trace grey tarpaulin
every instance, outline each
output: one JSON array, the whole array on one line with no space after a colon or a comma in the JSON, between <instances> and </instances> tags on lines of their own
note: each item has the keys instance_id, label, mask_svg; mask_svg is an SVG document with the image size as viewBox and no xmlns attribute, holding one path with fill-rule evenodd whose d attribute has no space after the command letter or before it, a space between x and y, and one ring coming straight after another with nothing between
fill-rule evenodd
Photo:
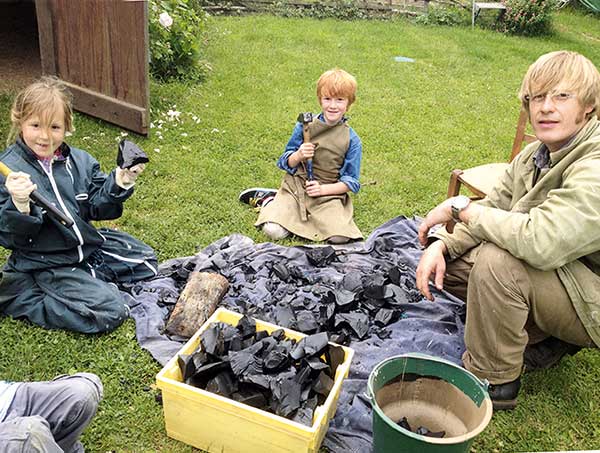
<instances>
[{"instance_id":1,"label":"grey tarpaulin","mask_svg":"<svg viewBox=\"0 0 600 453\"><path fill-rule=\"evenodd\" d=\"M464 347L463 336L465 307L463 302L446 293L434 292L437 300L433 303L420 297L414 287L414 274L421 252L417 239L417 220L398 217L377 228L364 242L336 247L338 259L324 267L316 267L310 264L305 256L309 246L286 247L270 243L257 244L247 237L236 234L218 240L194 256L170 260L159 266L159 275L152 280L141 282L130 288L131 295L126 294L136 326L137 339L141 346L149 351L159 363L164 364L181 349L181 342L161 334L166 318L192 270L220 273L230 281L230 287L221 304L235 311L277 324L272 308L278 304L291 304L298 295L298 278L293 285L282 281L274 286L270 274L274 263L283 263L287 269L292 269L306 286L302 291L301 297L309 299L313 296L315 285L332 288L340 284L344 275L367 276L388 271L391 267L400 266L405 270L410 303L401 304L403 317L387 327L390 337L383 339L371 333L361 341L353 339L349 346L356 350L348 379L344 383L336 414L323 444L334 452L367 452L371 450L371 409L365 394L369 374L376 364L389 357L408 352L420 352L444 358L459 364Z\"/></svg>"}]
</instances>

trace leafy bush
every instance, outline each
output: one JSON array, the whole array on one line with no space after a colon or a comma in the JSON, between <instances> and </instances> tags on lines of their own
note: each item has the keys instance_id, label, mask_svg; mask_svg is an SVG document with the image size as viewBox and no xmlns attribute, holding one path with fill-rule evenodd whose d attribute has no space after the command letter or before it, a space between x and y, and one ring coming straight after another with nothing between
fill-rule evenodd
<instances>
[{"instance_id":1,"label":"leafy bush","mask_svg":"<svg viewBox=\"0 0 600 453\"><path fill-rule=\"evenodd\" d=\"M463 25L468 23L470 19L464 9L453 7L436 6L430 5L427 13L416 17L414 22L421 25L441 25L450 26Z\"/></svg>"},{"instance_id":2,"label":"leafy bush","mask_svg":"<svg viewBox=\"0 0 600 453\"><path fill-rule=\"evenodd\" d=\"M360 7L357 1L353 0L337 0L322 2L316 2L302 6L291 4L285 0L274 2L268 9L272 14L283 17L309 17L319 19L332 18L344 20L368 19L375 16L365 9Z\"/></svg>"},{"instance_id":3,"label":"leafy bush","mask_svg":"<svg viewBox=\"0 0 600 453\"><path fill-rule=\"evenodd\" d=\"M506 11L504 15L504 19L499 26L500 30L506 33L533 36L548 34L552 32L552 13L555 8L555 2L552 0L506 0Z\"/></svg>"},{"instance_id":4,"label":"leafy bush","mask_svg":"<svg viewBox=\"0 0 600 453\"><path fill-rule=\"evenodd\" d=\"M151 0L149 11L150 63L150 72L153 77L163 81L175 79L180 80L201 80L208 70L208 64L201 59L202 38L206 25L208 15L203 11L197 0Z\"/></svg>"}]
</instances>

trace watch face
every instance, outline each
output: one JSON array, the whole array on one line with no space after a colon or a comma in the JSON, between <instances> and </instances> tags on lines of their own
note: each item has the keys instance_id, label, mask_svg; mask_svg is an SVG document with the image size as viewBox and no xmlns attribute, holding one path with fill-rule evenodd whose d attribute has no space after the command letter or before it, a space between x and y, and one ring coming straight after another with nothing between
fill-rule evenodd
<instances>
[{"instance_id":1,"label":"watch face","mask_svg":"<svg viewBox=\"0 0 600 453\"><path fill-rule=\"evenodd\" d=\"M460 195L455 197L452 204L453 207L458 210L462 210L466 208L469 204L471 200L470 199L470 198L464 195Z\"/></svg>"}]
</instances>

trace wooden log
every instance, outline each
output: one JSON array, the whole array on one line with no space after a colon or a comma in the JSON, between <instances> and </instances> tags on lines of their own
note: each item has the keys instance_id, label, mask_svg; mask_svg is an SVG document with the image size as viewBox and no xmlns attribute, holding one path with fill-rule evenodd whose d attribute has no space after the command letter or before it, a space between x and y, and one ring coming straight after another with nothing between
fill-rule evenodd
<instances>
[{"instance_id":1,"label":"wooden log","mask_svg":"<svg viewBox=\"0 0 600 453\"><path fill-rule=\"evenodd\" d=\"M190 275L184 289L181 293L166 325L165 331L172 335L177 335L188 338L192 336L206 321L216 309L229 287L229 283L227 279L219 274L193 271Z\"/></svg>"}]
</instances>

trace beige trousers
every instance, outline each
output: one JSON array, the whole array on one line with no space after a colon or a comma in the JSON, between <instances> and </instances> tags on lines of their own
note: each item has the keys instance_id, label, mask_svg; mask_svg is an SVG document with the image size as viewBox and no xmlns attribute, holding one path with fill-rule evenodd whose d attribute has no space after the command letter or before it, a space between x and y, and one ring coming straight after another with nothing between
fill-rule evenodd
<instances>
[{"instance_id":1,"label":"beige trousers","mask_svg":"<svg viewBox=\"0 0 600 453\"><path fill-rule=\"evenodd\" d=\"M513 381L521 374L524 350L528 343L536 343L551 335L572 344L587 347L594 347L594 343L587 333L555 271L541 271L533 268L492 243L484 243L447 265L447 274L443 285L446 290L467 302L465 337L466 350L463 356L464 367L481 378L485 378L492 384L500 384Z\"/></svg>"}]
</instances>

